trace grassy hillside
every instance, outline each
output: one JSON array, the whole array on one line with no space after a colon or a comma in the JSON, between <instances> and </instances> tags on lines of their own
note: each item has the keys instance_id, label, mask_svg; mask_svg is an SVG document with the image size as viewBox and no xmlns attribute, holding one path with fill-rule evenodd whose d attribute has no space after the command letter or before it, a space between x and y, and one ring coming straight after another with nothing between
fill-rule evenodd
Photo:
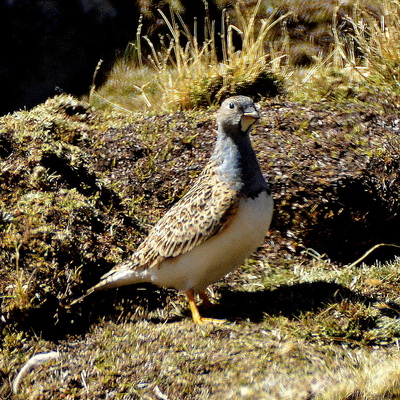
<instances>
[{"instance_id":1,"label":"grassy hillside","mask_svg":"<svg viewBox=\"0 0 400 400\"><path fill-rule=\"evenodd\" d=\"M299 3L273 3L272 12L261 8L228 8L222 36L213 31L212 20L206 21L207 42L202 43L181 16L161 16L171 32L155 45L140 35L102 88L93 87L87 100L60 95L29 111L22 111L0 118L0 399L322 399L331 400L400 399L400 315L399 154L398 21L399 11L397 2L359 2L354 8L310 1L305 9ZM224 325L193 326L183 293L145 285L121 288L94 295L74 307L68 305L113 266L132 253L154 223L185 193L208 160L215 138L215 110L223 97L244 92L259 101L261 117L251 136L264 173L273 190L275 209L273 223L263 246L240 268L209 288L215 306L202 313L227 320ZM303 45L314 46L318 20L330 35L329 45L315 52L306 65L292 56L302 30ZM21 367L35 354L57 350L61 356L38 367L22 379L16 394L12 394L12 383ZM150 59L143 57L146 43L152 54Z\"/></svg>"}]
</instances>

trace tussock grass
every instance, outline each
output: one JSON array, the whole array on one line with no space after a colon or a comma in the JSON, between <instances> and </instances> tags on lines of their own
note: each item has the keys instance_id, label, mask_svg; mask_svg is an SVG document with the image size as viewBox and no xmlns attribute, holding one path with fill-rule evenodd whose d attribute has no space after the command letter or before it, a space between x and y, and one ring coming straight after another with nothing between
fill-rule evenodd
<instances>
[{"instance_id":1,"label":"tussock grass","mask_svg":"<svg viewBox=\"0 0 400 400\"><path fill-rule=\"evenodd\" d=\"M271 16L255 23L261 0L249 15L244 15L237 11L241 21L241 29L231 24L223 12L221 18L221 33L216 32L215 22L206 17L203 30L200 35L198 25L196 20L192 32L179 14L172 12L170 19L160 10L160 14L169 30L168 34L160 37L160 43L154 44L149 38L138 33L136 42L132 43L125 58L116 65L107 84L100 90L94 94L95 101L114 103L126 109L150 108L154 110L166 110L185 109L216 104L228 96L240 93L257 97L277 94L281 89L281 84L272 71L281 55L277 53L271 54L265 51L265 43L270 30L277 24L284 19L285 15L279 17ZM143 61L142 49L146 44L150 51L149 56Z\"/></svg>"},{"instance_id":2,"label":"tussock grass","mask_svg":"<svg viewBox=\"0 0 400 400\"><path fill-rule=\"evenodd\" d=\"M380 4L379 14L374 13L367 7L363 7L361 2L354 3L348 14L344 16L342 24L347 24L347 33L342 33L338 24L338 6L333 14L332 25L333 44L328 54L319 53L314 56L314 64L307 68L288 68L291 72L290 80L292 97L298 100L317 99L332 99L339 100L355 98L357 100L365 101L379 90L396 97L399 93L399 34L399 25L400 5L398 1L387 0Z\"/></svg>"},{"instance_id":3,"label":"tussock grass","mask_svg":"<svg viewBox=\"0 0 400 400\"><path fill-rule=\"evenodd\" d=\"M373 82L377 83L381 86L388 87L398 93L400 86L400 23L399 19L400 11L400 3L397 1L387 1L383 2L384 11L379 20L374 19L359 10L355 9L355 15L350 21L354 30L354 39L358 48L362 55L361 59L366 69L370 71L371 75L369 79Z\"/></svg>"},{"instance_id":4,"label":"tussock grass","mask_svg":"<svg viewBox=\"0 0 400 400\"><path fill-rule=\"evenodd\" d=\"M93 101L97 105L121 107L126 110L161 110L168 111L217 104L226 96L238 93L250 95L258 99L279 94L286 89L292 98L301 101L332 98L338 100L354 98L363 101L376 94L376 89L397 94L399 86L399 24L400 6L397 1L386 0L380 4L364 1L347 4L308 2L305 7L302 2L275 2L268 11L260 1L254 7L238 5L227 14L222 12L219 33L215 22L206 17L201 31L197 22L190 28L179 13L171 11L171 17L159 12L168 29L168 33L159 37L159 42L152 41L141 33L142 24L139 25L136 41L129 46L124 58L117 63L106 84L94 92ZM296 30L307 26L314 27L312 32L301 41ZM313 43L326 36L326 47ZM300 62L306 56L307 62ZM296 23L300 26L289 28Z\"/></svg>"}]
</instances>

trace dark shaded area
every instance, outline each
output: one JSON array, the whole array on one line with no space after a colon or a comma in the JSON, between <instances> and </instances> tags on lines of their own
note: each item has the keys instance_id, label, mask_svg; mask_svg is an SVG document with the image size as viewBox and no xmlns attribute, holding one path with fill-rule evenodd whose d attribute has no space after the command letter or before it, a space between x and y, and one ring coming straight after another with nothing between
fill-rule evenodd
<instances>
[{"instance_id":1,"label":"dark shaded area","mask_svg":"<svg viewBox=\"0 0 400 400\"><path fill-rule=\"evenodd\" d=\"M88 92L91 85L97 64L103 60L96 78L96 84L101 86L116 58L122 55L129 42L135 39L140 14L144 14L142 34L154 38L166 28L156 8L162 8L168 15L168 5L159 1L150 3L118 0L99 0L95 1L77 0L60 1L52 0L11 0L0 3L0 49L2 55L0 59L0 85L4 94L0 101L0 115L20 109L33 107L58 93L64 92L79 96ZM184 15L190 26L195 15L203 21L205 13L203 2L198 0L185 7L189 11ZM215 12L215 8L211 7L209 13Z\"/></svg>"},{"instance_id":2,"label":"dark shaded area","mask_svg":"<svg viewBox=\"0 0 400 400\"><path fill-rule=\"evenodd\" d=\"M292 285L282 285L273 290L251 292L247 292L226 290L221 291L220 307L216 306L215 311L216 315L221 318L234 319L248 319L253 322L259 322L268 316L282 316L292 319L297 319L300 315L310 311L317 311L331 304L339 303L345 300L352 303L358 302L368 305L376 301L376 299L370 298L353 291L342 285L332 282L318 281L316 282L299 283Z\"/></svg>"},{"instance_id":3,"label":"dark shaded area","mask_svg":"<svg viewBox=\"0 0 400 400\"><path fill-rule=\"evenodd\" d=\"M107 316L107 320L119 321L129 319L133 320L145 318L156 323L166 323L165 319L157 315L156 311L168 307L169 299L175 295L176 291L169 289L162 289L149 284L142 284L123 287L93 294L70 308L63 305L55 298L48 298L41 307L23 312L17 310L12 316L13 320L19 328L33 333L42 337L47 340L60 340L71 334L85 334L92 323L96 323L101 317ZM283 285L273 290L251 292L235 291L227 289L221 290L221 300L210 309L200 308L202 315L206 317L224 319L229 321L248 320L257 323L268 317L283 316L293 320L307 312L316 312L330 305L344 301L369 305L377 301L377 299L362 295L334 282L319 281L311 283L302 283L291 285ZM171 323L182 319L176 316L172 317L167 316L167 321ZM187 318L192 318L186 303L183 310Z\"/></svg>"},{"instance_id":4,"label":"dark shaded area","mask_svg":"<svg viewBox=\"0 0 400 400\"><path fill-rule=\"evenodd\" d=\"M379 193L379 188L373 185L374 180L370 177L360 176L362 177L341 179L333 186L326 188L322 194L325 199L329 199L325 205L326 209L319 213L315 221L305 233L303 240L305 246L316 249L320 254L327 254L332 260L344 263L351 263L374 246L381 243L392 244L400 243L400 215L391 208L382 193ZM392 247L383 247L373 252L364 262L372 263L376 260L387 261L400 254L400 249ZM393 186L394 191L399 190Z\"/></svg>"},{"instance_id":5,"label":"dark shaded area","mask_svg":"<svg viewBox=\"0 0 400 400\"><path fill-rule=\"evenodd\" d=\"M71 334L85 334L91 325L98 322L100 318L106 316L108 320L115 321L140 318L146 318L154 322L165 323L165 320L153 315L156 310L164 308L168 305L170 297L177 293L171 289L162 289L150 284L125 286L117 289L94 293L76 305L70 306L62 303L54 296L50 296L37 308L22 311L17 309L8 315L13 321L13 326L41 337L46 340L60 340ZM169 323L178 320L178 318L168 318Z\"/></svg>"},{"instance_id":6,"label":"dark shaded area","mask_svg":"<svg viewBox=\"0 0 400 400\"><path fill-rule=\"evenodd\" d=\"M42 1L19 0L15 1L2 2L0 6L0 32L2 55L0 63L0 84L7 95L2 97L0 105L0 115L23 107L29 108L45 100L60 90L80 95L88 91L95 68L100 59L104 59L102 74L98 77L101 81L114 60L116 49L125 46L128 38L132 37L135 27L128 22L134 18L133 2L120 2L118 11L114 6L106 7L107 2L101 7L100 2L97 10L81 1Z\"/></svg>"},{"instance_id":7,"label":"dark shaded area","mask_svg":"<svg viewBox=\"0 0 400 400\"><path fill-rule=\"evenodd\" d=\"M12 143L5 133L1 132L0 133L0 158L5 158L9 156L12 152Z\"/></svg>"}]
</instances>

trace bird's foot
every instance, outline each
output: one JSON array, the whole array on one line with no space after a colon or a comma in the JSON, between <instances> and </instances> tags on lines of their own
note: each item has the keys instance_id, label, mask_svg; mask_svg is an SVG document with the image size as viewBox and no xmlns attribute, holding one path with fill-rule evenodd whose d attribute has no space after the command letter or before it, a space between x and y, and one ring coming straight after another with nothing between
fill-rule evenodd
<instances>
[{"instance_id":1,"label":"bird's foot","mask_svg":"<svg viewBox=\"0 0 400 400\"><path fill-rule=\"evenodd\" d=\"M193 321L197 324L211 323L216 324L222 324L226 322L226 320L215 319L209 318L204 318L200 315L199 311L195 302L194 293L193 289L186 292L186 294L188 299L189 305L192 315ZM204 302L203 294L205 297L206 295L203 291L200 295ZM211 306L211 304L207 297L207 301Z\"/></svg>"},{"instance_id":2,"label":"bird's foot","mask_svg":"<svg viewBox=\"0 0 400 400\"><path fill-rule=\"evenodd\" d=\"M223 324L228 322L227 321L223 319L204 318L204 317L199 316L199 318L195 318L193 315L193 321L197 324L214 324L219 325Z\"/></svg>"}]
</instances>

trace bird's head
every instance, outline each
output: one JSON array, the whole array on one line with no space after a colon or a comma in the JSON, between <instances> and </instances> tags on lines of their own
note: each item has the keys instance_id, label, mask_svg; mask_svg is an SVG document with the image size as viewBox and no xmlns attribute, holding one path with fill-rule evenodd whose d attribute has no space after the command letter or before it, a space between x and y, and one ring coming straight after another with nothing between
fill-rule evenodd
<instances>
[{"instance_id":1,"label":"bird's head","mask_svg":"<svg viewBox=\"0 0 400 400\"><path fill-rule=\"evenodd\" d=\"M260 116L256 107L252 100L248 97L244 96L234 96L223 101L220 108L217 113L217 123L219 128L229 136L241 134L246 134L250 128Z\"/></svg>"}]
</instances>

